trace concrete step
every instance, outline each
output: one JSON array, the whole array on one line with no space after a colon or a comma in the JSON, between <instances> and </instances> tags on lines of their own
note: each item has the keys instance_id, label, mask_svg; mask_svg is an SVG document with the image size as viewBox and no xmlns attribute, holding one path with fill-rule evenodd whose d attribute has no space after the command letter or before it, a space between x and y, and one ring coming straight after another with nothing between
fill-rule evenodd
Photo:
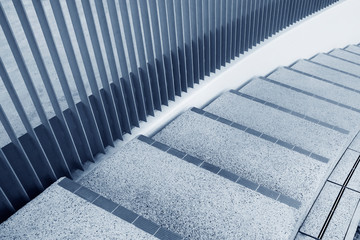
<instances>
[{"instance_id":1,"label":"concrete step","mask_svg":"<svg viewBox=\"0 0 360 240\"><path fill-rule=\"evenodd\" d=\"M357 54L360 54L360 46L358 45L351 45L347 47L346 46L345 50L350 51Z\"/></svg>"},{"instance_id":2,"label":"concrete step","mask_svg":"<svg viewBox=\"0 0 360 240\"><path fill-rule=\"evenodd\" d=\"M268 135L232 122L207 113L203 116L201 110L194 110L201 113L200 114L193 111L187 111L177 118L153 137L156 140L220 167L275 191L295 199L301 202L305 208L322 181L327 167L326 162L329 160L319 155L312 155L304 149L299 148Z\"/></svg>"},{"instance_id":3,"label":"concrete step","mask_svg":"<svg viewBox=\"0 0 360 240\"><path fill-rule=\"evenodd\" d=\"M241 92L268 102L291 110L307 116L314 121L320 121L324 123L329 124L341 129L341 131L346 130L353 134L360 128L360 114L355 111L340 106L315 96L312 94L292 88L290 89L286 86L277 84L271 81L267 81L260 78L256 78L239 90Z\"/></svg>"},{"instance_id":4,"label":"concrete step","mask_svg":"<svg viewBox=\"0 0 360 240\"><path fill-rule=\"evenodd\" d=\"M61 179L49 187L42 193L18 211L7 220L0 225L0 239L95 239L132 239L136 240L141 239L156 239L156 238L131 224L75 194L65 189L57 184L63 180Z\"/></svg>"},{"instance_id":5,"label":"concrete step","mask_svg":"<svg viewBox=\"0 0 360 240\"><path fill-rule=\"evenodd\" d=\"M300 232L316 238L318 237L333 207L337 197L341 189L341 186L334 184L330 182L326 182L324 187L300 229ZM360 196L360 193L349 189L345 189L343 194L339 201L338 205L335 210L331 219L326 229L324 229L324 233L322 239L345 239L345 237L353 215L358 204Z\"/></svg>"},{"instance_id":6,"label":"concrete step","mask_svg":"<svg viewBox=\"0 0 360 240\"><path fill-rule=\"evenodd\" d=\"M332 129L310 121L299 115L294 115L287 111L281 110L257 101L257 99L250 99L235 90L224 94L218 98L208 106L204 110L232 121L249 127L279 139L330 159L337 157L342 149L345 140L349 134L339 132Z\"/></svg>"},{"instance_id":7,"label":"concrete step","mask_svg":"<svg viewBox=\"0 0 360 240\"><path fill-rule=\"evenodd\" d=\"M300 60L295 63L291 68L312 76L322 80L327 81L336 85L340 87L346 88L352 91L356 92L360 92L360 83L359 78L343 73L311 61L307 60Z\"/></svg>"},{"instance_id":8,"label":"concrete step","mask_svg":"<svg viewBox=\"0 0 360 240\"><path fill-rule=\"evenodd\" d=\"M354 63L359 64L360 64L360 55L353 53L353 52L341 49L335 49L330 52L329 51L329 55L337 57Z\"/></svg>"},{"instance_id":9,"label":"concrete step","mask_svg":"<svg viewBox=\"0 0 360 240\"><path fill-rule=\"evenodd\" d=\"M308 75L306 75L296 70L289 68L281 67L269 75L267 78L286 85L296 88L323 98L327 100L333 101L333 103L360 113L360 103L358 100L360 97L360 92L355 92L345 88L337 86L333 84Z\"/></svg>"},{"instance_id":10,"label":"concrete step","mask_svg":"<svg viewBox=\"0 0 360 240\"><path fill-rule=\"evenodd\" d=\"M312 58L311 57L311 61L316 62L321 64L343 72L357 77L360 77L360 65L355 64L350 62L336 57L328 54L321 53Z\"/></svg>"},{"instance_id":11,"label":"concrete step","mask_svg":"<svg viewBox=\"0 0 360 240\"><path fill-rule=\"evenodd\" d=\"M289 206L225 178L208 170L185 161L174 155L185 155L160 143L155 143L151 140L146 142L135 139L104 161L94 170L80 180L81 184L144 217L188 239L287 239L295 235L294 230L299 214L297 209ZM217 167L210 165L209 169Z\"/></svg>"}]
</instances>

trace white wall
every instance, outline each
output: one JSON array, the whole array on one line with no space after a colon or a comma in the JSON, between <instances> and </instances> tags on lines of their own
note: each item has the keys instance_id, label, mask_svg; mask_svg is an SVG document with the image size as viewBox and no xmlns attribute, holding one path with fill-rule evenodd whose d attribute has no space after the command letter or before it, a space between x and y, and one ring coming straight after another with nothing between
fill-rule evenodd
<instances>
[{"instance_id":1,"label":"white wall","mask_svg":"<svg viewBox=\"0 0 360 240\"><path fill-rule=\"evenodd\" d=\"M237 88L254 76L265 75L280 66L289 65L299 59L304 58L308 58L320 52L327 52L335 48L342 48L350 44L355 44L360 43L360 0L343 0L293 25L287 29L267 40L210 77L197 86L182 97L171 103L169 107L165 107L162 112L157 112L155 118L150 117L147 123L143 123L140 129L135 129L131 136L127 136L125 140L130 140L140 134L151 135L182 112L193 106L200 108L220 94L225 91L232 88Z\"/></svg>"}]
</instances>

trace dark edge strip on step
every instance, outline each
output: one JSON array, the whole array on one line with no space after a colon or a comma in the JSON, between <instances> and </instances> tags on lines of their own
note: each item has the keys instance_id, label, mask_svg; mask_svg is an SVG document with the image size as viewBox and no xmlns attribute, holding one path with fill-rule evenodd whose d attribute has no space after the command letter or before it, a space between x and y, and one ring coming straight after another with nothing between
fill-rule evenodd
<instances>
[{"instance_id":1,"label":"dark edge strip on step","mask_svg":"<svg viewBox=\"0 0 360 240\"><path fill-rule=\"evenodd\" d=\"M302 203L294 199L285 195L281 194L266 187L260 185L256 183L241 177L227 170L221 168L198 158L176 149L154 140L143 135L139 135L138 140L139 140L150 145L170 154L180 159L204 169L238 184L242 185L242 186L257 192L265 196L287 205L296 209L299 209Z\"/></svg>"},{"instance_id":2,"label":"dark edge strip on step","mask_svg":"<svg viewBox=\"0 0 360 240\"><path fill-rule=\"evenodd\" d=\"M355 65L360 66L360 64L356 62L354 62L348 59L338 56L329 54L330 53L324 53L325 55L330 56L343 61L350 63Z\"/></svg>"},{"instance_id":3,"label":"dark edge strip on step","mask_svg":"<svg viewBox=\"0 0 360 240\"><path fill-rule=\"evenodd\" d=\"M265 105L281 111L311 122L322 126L330 129L334 130L343 134L349 134L349 131L345 129L336 126L310 117L300 113L291 110L272 103L265 101L249 95L233 90L230 90L230 92L237 95L248 99Z\"/></svg>"},{"instance_id":4,"label":"dark edge strip on step","mask_svg":"<svg viewBox=\"0 0 360 240\"><path fill-rule=\"evenodd\" d=\"M340 87L345 89L356 93L360 93L360 90L354 89L338 83L330 81L320 77L304 72L296 69L285 67L284 68L286 69L303 75L319 80L330 84L335 86Z\"/></svg>"},{"instance_id":5,"label":"dark edge strip on step","mask_svg":"<svg viewBox=\"0 0 360 240\"><path fill-rule=\"evenodd\" d=\"M360 155L359 155L351 170L343 184L338 195L324 224L318 236L319 239L322 239L333 216L337 207L338 206L342 196L343 195L345 190L347 187L348 183L349 183L351 178L359 164L360 160Z\"/></svg>"},{"instance_id":6,"label":"dark edge strip on step","mask_svg":"<svg viewBox=\"0 0 360 240\"><path fill-rule=\"evenodd\" d=\"M348 47L351 47L349 46L345 47L347 48L342 49L342 50L355 55L360 56L360 54L356 52L354 52L348 49ZM360 47L356 45L354 45L357 47Z\"/></svg>"},{"instance_id":7,"label":"dark edge strip on step","mask_svg":"<svg viewBox=\"0 0 360 240\"><path fill-rule=\"evenodd\" d=\"M327 98L323 97L320 96L303 90L290 86L286 84L281 83L267 78L261 77L259 77L259 79L281 86L285 88L290 89L297 92L304 94L308 96L313 97L318 99L344 108L360 113L360 109L355 108L348 105L343 104Z\"/></svg>"},{"instance_id":8,"label":"dark edge strip on step","mask_svg":"<svg viewBox=\"0 0 360 240\"><path fill-rule=\"evenodd\" d=\"M297 232L312 239L314 239L318 240L319 239L315 237L301 231L299 231Z\"/></svg>"},{"instance_id":9,"label":"dark edge strip on step","mask_svg":"<svg viewBox=\"0 0 360 240\"><path fill-rule=\"evenodd\" d=\"M148 233L160 239L165 240L172 240L183 239L181 236L157 225L157 224L147 219L146 219L132 211L127 209L119 204L112 201L73 181L67 178L65 178L59 182L58 185L82 198L89 202L118 217L122 219Z\"/></svg>"},{"instance_id":10,"label":"dark edge strip on step","mask_svg":"<svg viewBox=\"0 0 360 240\"><path fill-rule=\"evenodd\" d=\"M318 62L316 62L312 59L308 60L306 60L312 62L320 66L331 69L338 72L344 73L344 74L358 78L360 78L360 76L354 74L338 69L332 67ZM332 57L334 56L330 55L328 56ZM317 56L316 54L315 58Z\"/></svg>"},{"instance_id":11,"label":"dark edge strip on step","mask_svg":"<svg viewBox=\"0 0 360 240\"><path fill-rule=\"evenodd\" d=\"M324 163L328 163L329 159L299 147L283 141L274 137L268 135L251 128L242 125L223 118L216 115L197 108L192 108L191 110L199 114L207 117L222 123L238 129L255 136L276 144L304 155Z\"/></svg>"}]
</instances>

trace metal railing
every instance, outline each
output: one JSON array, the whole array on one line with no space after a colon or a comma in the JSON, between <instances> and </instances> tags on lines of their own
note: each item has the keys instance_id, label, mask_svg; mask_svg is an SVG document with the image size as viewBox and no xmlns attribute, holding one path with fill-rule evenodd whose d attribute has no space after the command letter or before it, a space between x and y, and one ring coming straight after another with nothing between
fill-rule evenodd
<instances>
[{"instance_id":1,"label":"metal railing","mask_svg":"<svg viewBox=\"0 0 360 240\"><path fill-rule=\"evenodd\" d=\"M0 87L0 118L2 125L1 139L5 139L0 152L0 222L33 198L61 176L72 177L74 170L83 170L85 162L92 162L96 153L105 153L105 146L113 146L115 139L122 139L124 134L131 134L131 130L170 102L196 84L257 44L297 21L337 1L333 0L106 0L90 0L12 1L2 0L0 7L0 44L0 76L2 81Z\"/></svg>"}]
</instances>

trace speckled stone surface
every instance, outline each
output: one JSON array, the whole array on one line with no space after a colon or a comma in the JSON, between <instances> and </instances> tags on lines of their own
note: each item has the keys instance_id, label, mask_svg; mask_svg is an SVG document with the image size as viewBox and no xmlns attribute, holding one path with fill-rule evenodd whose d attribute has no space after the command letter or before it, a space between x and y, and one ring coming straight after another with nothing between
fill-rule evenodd
<instances>
[{"instance_id":1,"label":"speckled stone surface","mask_svg":"<svg viewBox=\"0 0 360 240\"><path fill-rule=\"evenodd\" d=\"M295 240L313 240L315 239L299 232L296 236Z\"/></svg>"},{"instance_id":2,"label":"speckled stone surface","mask_svg":"<svg viewBox=\"0 0 360 240\"><path fill-rule=\"evenodd\" d=\"M187 111L167 126L154 137L155 140L165 143L173 147L226 169L245 178L298 200L302 202L306 202L314 192L323 176L327 165L323 163L278 145L216 121L200 115L191 111Z\"/></svg>"},{"instance_id":3,"label":"speckled stone surface","mask_svg":"<svg viewBox=\"0 0 360 240\"><path fill-rule=\"evenodd\" d=\"M343 104L360 109L360 94L334 85L300 73L284 68L279 68L268 77L268 78L288 85L317 95L325 98L330 99Z\"/></svg>"},{"instance_id":4,"label":"speckled stone surface","mask_svg":"<svg viewBox=\"0 0 360 240\"><path fill-rule=\"evenodd\" d=\"M360 153L351 150L347 150L335 168L331 175L330 174L329 180L337 183L342 185L345 181L350 172L354 165ZM347 186L348 187L355 190L360 191L360 166L358 166L351 178L350 181Z\"/></svg>"},{"instance_id":5,"label":"speckled stone surface","mask_svg":"<svg viewBox=\"0 0 360 240\"><path fill-rule=\"evenodd\" d=\"M136 240L141 239L157 239L134 226L77 196L54 183L53 185L46 189L43 193L26 205L6 221L0 225L0 239L47 239L92 239L96 240L101 239L123 239L125 240L132 239Z\"/></svg>"},{"instance_id":6,"label":"speckled stone surface","mask_svg":"<svg viewBox=\"0 0 360 240\"><path fill-rule=\"evenodd\" d=\"M311 209L300 230L302 232L314 237L318 237L319 234L323 225L324 224L329 213L341 188L341 187L335 184L327 182L321 192Z\"/></svg>"},{"instance_id":7,"label":"speckled stone surface","mask_svg":"<svg viewBox=\"0 0 360 240\"><path fill-rule=\"evenodd\" d=\"M357 76L360 76L360 66L356 64L345 61L338 58L333 57L325 54L318 54L317 56L310 60L312 61L317 62L324 65L347 72L351 74L353 74Z\"/></svg>"},{"instance_id":8,"label":"speckled stone surface","mask_svg":"<svg viewBox=\"0 0 360 240\"><path fill-rule=\"evenodd\" d=\"M349 51L353 52L357 54L360 54L360 48L358 44L358 46L354 45L351 45L345 48L345 49Z\"/></svg>"},{"instance_id":9,"label":"speckled stone surface","mask_svg":"<svg viewBox=\"0 0 360 240\"><path fill-rule=\"evenodd\" d=\"M326 67L322 66L310 61L301 60L294 64L291 68L319 77L330 81L336 83L352 88L356 90L360 90L360 83L359 78L340 72Z\"/></svg>"},{"instance_id":10,"label":"speckled stone surface","mask_svg":"<svg viewBox=\"0 0 360 240\"><path fill-rule=\"evenodd\" d=\"M250 83L243 87L240 91L250 95L298 112L333 125L343 128L350 131L356 131L360 125L360 114L355 112L315 98L286 88L269 82L258 79L253 79Z\"/></svg>"},{"instance_id":11,"label":"speckled stone surface","mask_svg":"<svg viewBox=\"0 0 360 240\"><path fill-rule=\"evenodd\" d=\"M341 147L348 136L322 126L273 108L237 95L227 92L218 98L203 110L205 110L237 123L247 126L259 131L315 153L331 159L337 156L342 149Z\"/></svg>"},{"instance_id":12,"label":"speckled stone surface","mask_svg":"<svg viewBox=\"0 0 360 240\"><path fill-rule=\"evenodd\" d=\"M210 172L191 164L140 141L135 139L99 165L100 166L80 180L81 184L124 206L164 227L183 236L187 239L287 239L295 231L294 226L296 220L297 210L296 210Z\"/></svg>"},{"instance_id":13,"label":"speckled stone surface","mask_svg":"<svg viewBox=\"0 0 360 240\"><path fill-rule=\"evenodd\" d=\"M339 57L355 63L360 64L360 56L356 54L345 51L341 49L335 49L329 53L330 55Z\"/></svg>"},{"instance_id":14,"label":"speckled stone surface","mask_svg":"<svg viewBox=\"0 0 360 240\"><path fill-rule=\"evenodd\" d=\"M347 189L346 189L342 197L328 226L322 239L327 240L343 240L346 234L353 215L356 209L356 207L359 201L360 193Z\"/></svg>"},{"instance_id":15,"label":"speckled stone surface","mask_svg":"<svg viewBox=\"0 0 360 240\"><path fill-rule=\"evenodd\" d=\"M349 149L350 148L358 152L360 152L360 134L358 134L350 145Z\"/></svg>"}]
</instances>

